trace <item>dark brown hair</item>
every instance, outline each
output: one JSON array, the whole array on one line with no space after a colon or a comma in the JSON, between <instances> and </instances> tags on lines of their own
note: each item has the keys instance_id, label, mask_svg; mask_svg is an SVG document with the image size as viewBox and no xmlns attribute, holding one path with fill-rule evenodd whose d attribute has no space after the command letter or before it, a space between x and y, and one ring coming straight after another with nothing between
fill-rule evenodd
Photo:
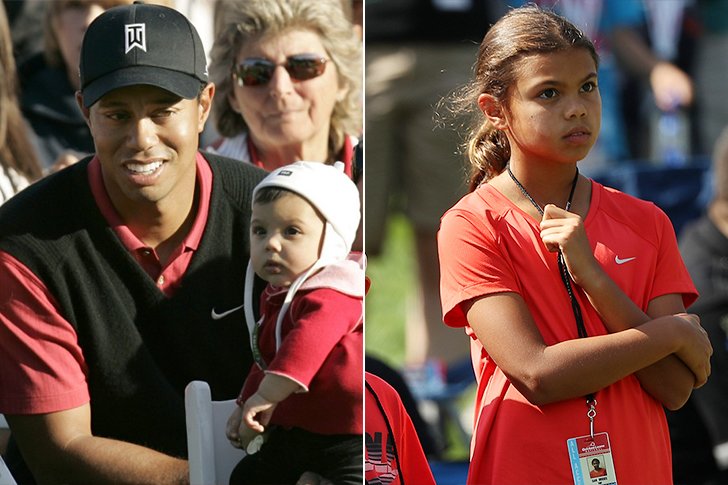
<instances>
[{"instance_id":1,"label":"dark brown hair","mask_svg":"<svg viewBox=\"0 0 728 485\"><path fill-rule=\"evenodd\" d=\"M273 186L267 186L269 187L264 187L258 190L253 201L254 204L267 204L279 199L285 195L300 195L286 188L277 187Z\"/></svg>"},{"instance_id":2,"label":"dark brown hair","mask_svg":"<svg viewBox=\"0 0 728 485\"><path fill-rule=\"evenodd\" d=\"M469 136L463 147L470 164L468 187L472 192L478 185L503 171L510 157L510 147L506 135L492 125L478 108L478 97L487 92L506 108L509 89L518 80L520 60L529 55L549 53L576 48L586 49L598 65L598 56L593 44L579 29L566 19L552 12L533 5L527 5L508 12L489 29L480 46L474 70L473 80L452 97L451 109L454 115L469 114L472 119Z\"/></svg>"}]
</instances>

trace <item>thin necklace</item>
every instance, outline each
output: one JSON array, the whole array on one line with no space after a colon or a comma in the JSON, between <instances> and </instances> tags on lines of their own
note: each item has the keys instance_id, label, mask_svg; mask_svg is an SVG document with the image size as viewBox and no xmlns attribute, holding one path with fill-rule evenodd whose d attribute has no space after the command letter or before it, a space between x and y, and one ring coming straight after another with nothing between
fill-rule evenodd
<instances>
[{"instance_id":1,"label":"thin necklace","mask_svg":"<svg viewBox=\"0 0 728 485\"><path fill-rule=\"evenodd\" d=\"M518 180L510 169L510 165L507 165L507 171L509 175L513 181L515 183L522 193L531 203L537 210L542 217L544 212L540 205L534 200L525 188ZM578 167L576 167L576 172L572 183L570 192L565 208L568 211L570 208L575 191L576 186L578 181L579 174Z\"/></svg>"}]
</instances>

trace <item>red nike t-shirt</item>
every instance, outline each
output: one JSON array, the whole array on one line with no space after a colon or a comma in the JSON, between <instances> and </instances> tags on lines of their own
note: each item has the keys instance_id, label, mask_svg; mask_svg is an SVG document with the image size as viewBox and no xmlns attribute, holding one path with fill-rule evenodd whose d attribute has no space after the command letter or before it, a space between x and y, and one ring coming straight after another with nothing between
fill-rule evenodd
<instances>
[{"instance_id":1,"label":"red nike t-shirt","mask_svg":"<svg viewBox=\"0 0 728 485\"><path fill-rule=\"evenodd\" d=\"M577 337L572 308L559 274L555 254L547 251L541 240L538 222L489 185L485 184L466 196L444 215L438 237L441 266L441 296L445 323L454 327L464 327L472 339L474 362L478 384L475 427L471 449L470 484L528 484L573 482L566 442L570 438L585 435L589 430L584 398L572 399L539 407L530 404L488 356L468 325L462 304L476 297L499 292L515 292L523 297L546 344L550 345ZM681 294L687 308L698 296L680 256L673 228L667 216L654 205L592 182L591 206L583 223L595 255L607 273L643 311L652 299L665 294ZM672 483L670 439L662 405L642 390L636 377L629 376L598 392L596 430L609 432L618 484ZM601 320L582 292L576 291L589 336L608 333Z\"/></svg>"}]
</instances>

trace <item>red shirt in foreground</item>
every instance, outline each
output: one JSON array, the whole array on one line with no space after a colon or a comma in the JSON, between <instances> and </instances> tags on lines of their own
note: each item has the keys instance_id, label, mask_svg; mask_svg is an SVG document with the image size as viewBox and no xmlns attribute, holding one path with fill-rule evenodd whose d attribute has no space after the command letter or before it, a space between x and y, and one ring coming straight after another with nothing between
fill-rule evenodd
<instances>
[{"instance_id":1,"label":"red shirt in foreground","mask_svg":"<svg viewBox=\"0 0 728 485\"><path fill-rule=\"evenodd\" d=\"M407 484L426 485L434 485L435 481L417 435L415 428L395 389L378 377L368 372L365 375L366 444L365 455L365 483L379 483L393 485Z\"/></svg>"}]
</instances>

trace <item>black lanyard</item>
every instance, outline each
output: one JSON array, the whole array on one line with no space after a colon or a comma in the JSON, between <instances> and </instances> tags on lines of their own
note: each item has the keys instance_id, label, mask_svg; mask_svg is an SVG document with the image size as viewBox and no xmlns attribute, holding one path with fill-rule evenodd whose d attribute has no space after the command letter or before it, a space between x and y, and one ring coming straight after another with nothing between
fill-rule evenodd
<instances>
[{"instance_id":1,"label":"black lanyard","mask_svg":"<svg viewBox=\"0 0 728 485\"><path fill-rule=\"evenodd\" d=\"M559 249L557 259L561 278L564 285L569 296L576 323L577 331L579 337L584 338L588 336L584 323L580 306L578 301L574 295L572 284L572 279L567 268L561 251ZM523 194L537 210L542 217L545 211L538 205L525 188L518 180L513 173L508 164L507 168L508 174ZM593 420L596 415L596 401L593 393L586 396L587 406L590 408L587 414L590 419L591 425L591 433L593 437ZM569 211L573 198L579 175L578 166L572 183L570 193L565 207L565 211Z\"/></svg>"},{"instance_id":2,"label":"black lanyard","mask_svg":"<svg viewBox=\"0 0 728 485\"><path fill-rule=\"evenodd\" d=\"M588 336L584 325L581 309L578 302L575 298L571 281L571 277L564 261L562 252L559 249L557 260L561 278L569 296L573 312L575 317L578 336L581 338ZM540 206L531 196L525 188L514 175L509 166L507 166L508 173L514 182L523 194L537 210L542 217L544 212ZM577 167L571 187L570 193L564 210L568 211L571 205L578 180L579 172Z\"/></svg>"}]
</instances>

